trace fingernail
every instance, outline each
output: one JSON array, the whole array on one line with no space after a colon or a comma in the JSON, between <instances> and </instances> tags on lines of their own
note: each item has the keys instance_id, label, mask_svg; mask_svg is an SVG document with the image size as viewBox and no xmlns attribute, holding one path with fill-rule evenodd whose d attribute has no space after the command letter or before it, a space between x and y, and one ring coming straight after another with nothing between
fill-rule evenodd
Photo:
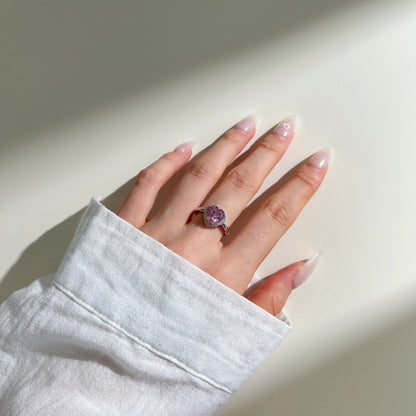
<instances>
[{"instance_id":1,"label":"fingernail","mask_svg":"<svg viewBox=\"0 0 416 416\"><path fill-rule=\"evenodd\" d=\"M318 170L320 170L324 169L332 158L334 152L332 148L327 147L320 150L312 156L310 160L308 161L308 165L309 165Z\"/></svg>"},{"instance_id":2,"label":"fingernail","mask_svg":"<svg viewBox=\"0 0 416 416\"><path fill-rule=\"evenodd\" d=\"M189 149L193 149L198 142L196 141L189 141L191 142L186 142L181 144L175 148L175 151L180 153L184 153L188 151Z\"/></svg>"},{"instance_id":3,"label":"fingernail","mask_svg":"<svg viewBox=\"0 0 416 416\"><path fill-rule=\"evenodd\" d=\"M240 121L236 126L238 129L245 133L247 133L253 129L254 128L255 128L257 122L257 118L255 114L251 114Z\"/></svg>"},{"instance_id":4,"label":"fingernail","mask_svg":"<svg viewBox=\"0 0 416 416\"><path fill-rule=\"evenodd\" d=\"M318 251L308 260L304 263L304 264L299 270L292 281L292 285L294 289L298 287L311 275L319 261L322 255L322 252Z\"/></svg>"},{"instance_id":5,"label":"fingernail","mask_svg":"<svg viewBox=\"0 0 416 416\"><path fill-rule=\"evenodd\" d=\"M297 124L298 118L296 115L291 115L278 123L273 130L274 134L281 139L285 140L293 135L295 129Z\"/></svg>"}]
</instances>

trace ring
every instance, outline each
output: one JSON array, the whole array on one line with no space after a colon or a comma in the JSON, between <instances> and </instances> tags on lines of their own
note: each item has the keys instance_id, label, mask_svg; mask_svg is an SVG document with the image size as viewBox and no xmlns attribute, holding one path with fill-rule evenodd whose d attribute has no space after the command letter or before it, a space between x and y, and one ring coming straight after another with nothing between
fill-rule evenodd
<instances>
[{"instance_id":1,"label":"ring","mask_svg":"<svg viewBox=\"0 0 416 416\"><path fill-rule=\"evenodd\" d=\"M199 212L203 212L205 225L208 227L222 227L225 236L229 234L229 228L225 224L226 219L226 215L224 211L215 204L211 204L206 207L199 207L192 212L189 217L187 223L189 223L195 213Z\"/></svg>"}]
</instances>

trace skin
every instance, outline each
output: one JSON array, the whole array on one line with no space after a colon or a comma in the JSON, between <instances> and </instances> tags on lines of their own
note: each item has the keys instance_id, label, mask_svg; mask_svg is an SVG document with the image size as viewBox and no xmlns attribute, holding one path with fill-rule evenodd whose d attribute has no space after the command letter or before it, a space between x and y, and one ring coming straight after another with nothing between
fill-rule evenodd
<instances>
[{"instance_id":1,"label":"skin","mask_svg":"<svg viewBox=\"0 0 416 416\"><path fill-rule=\"evenodd\" d=\"M255 134L255 127L245 131L237 126L231 128L205 150L189 160L192 154L191 148L183 152L173 151L165 154L152 164L139 172L134 185L117 213L122 218L209 274L216 279L273 315L281 312L293 288L293 279L305 261L294 263L266 277L246 291L253 274L291 225L322 182L327 170L327 166L318 169L307 161L297 169L290 179L264 201L230 242L225 244L221 241L223 236L220 227L210 229L203 224L202 214L195 215L187 225L187 220L193 209L215 203L227 212L227 224L230 228L259 189L265 179L284 154L293 138L293 132L283 141L272 131L254 145L252 151L227 173L220 182L224 172ZM150 221L146 221L160 188L183 166L184 174L162 207Z\"/></svg>"}]
</instances>

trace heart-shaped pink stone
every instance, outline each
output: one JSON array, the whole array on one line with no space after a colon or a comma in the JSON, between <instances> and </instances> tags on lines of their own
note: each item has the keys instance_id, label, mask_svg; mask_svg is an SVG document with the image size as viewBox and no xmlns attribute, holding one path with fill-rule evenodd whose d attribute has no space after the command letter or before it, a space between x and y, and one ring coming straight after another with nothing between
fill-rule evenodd
<instances>
[{"instance_id":1,"label":"heart-shaped pink stone","mask_svg":"<svg viewBox=\"0 0 416 416\"><path fill-rule=\"evenodd\" d=\"M210 205L204 209L204 216L205 224L210 227L213 227L221 225L225 222L225 212L217 206L215 205Z\"/></svg>"}]
</instances>

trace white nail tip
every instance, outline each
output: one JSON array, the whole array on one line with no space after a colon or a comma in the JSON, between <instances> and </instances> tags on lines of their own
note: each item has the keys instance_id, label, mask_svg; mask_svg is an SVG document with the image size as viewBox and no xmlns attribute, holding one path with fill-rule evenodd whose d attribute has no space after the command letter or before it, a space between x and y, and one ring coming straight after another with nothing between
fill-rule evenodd
<instances>
[{"instance_id":1,"label":"white nail tip","mask_svg":"<svg viewBox=\"0 0 416 416\"><path fill-rule=\"evenodd\" d=\"M256 127L257 121L257 115L253 113L246 117L241 120L236 126L238 129L245 133L249 132L250 131L254 128Z\"/></svg>"},{"instance_id":2,"label":"white nail tip","mask_svg":"<svg viewBox=\"0 0 416 416\"><path fill-rule=\"evenodd\" d=\"M284 140L293 135L294 132L297 124L297 119L296 115L292 115L287 117L278 123L273 130L273 133L279 138Z\"/></svg>"},{"instance_id":3,"label":"white nail tip","mask_svg":"<svg viewBox=\"0 0 416 416\"><path fill-rule=\"evenodd\" d=\"M306 281L306 280L312 273L316 267L320 260L322 256L322 252L318 251L310 258L309 258L299 270L293 280L293 288L296 288Z\"/></svg>"},{"instance_id":4,"label":"white nail tip","mask_svg":"<svg viewBox=\"0 0 416 416\"><path fill-rule=\"evenodd\" d=\"M329 155L329 161L331 161L333 159L335 152L334 148L332 147L326 147L327 150Z\"/></svg>"},{"instance_id":5,"label":"white nail tip","mask_svg":"<svg viewBox=\"0 0 416 416\"><path fill-rule=\"evenodd\" d=\"M286 120L291 120L294 126L294 130L295 129L299 126L300 121L300 117L296 114L292 114L287 117L286 116Z\"/></svg>"},{"instance_id":6,"label":"white nail tip","mask_svg":"<svg viewBox=\"0 0 416 416\"><path fill-rule=\"evenodd\" d=\"M175 148L175 151L180 153L184 153L188 151L189 149L193 149L197 144L199 142L195 141L190 141L181 144Z\"/></svg>"}]
</instances>

